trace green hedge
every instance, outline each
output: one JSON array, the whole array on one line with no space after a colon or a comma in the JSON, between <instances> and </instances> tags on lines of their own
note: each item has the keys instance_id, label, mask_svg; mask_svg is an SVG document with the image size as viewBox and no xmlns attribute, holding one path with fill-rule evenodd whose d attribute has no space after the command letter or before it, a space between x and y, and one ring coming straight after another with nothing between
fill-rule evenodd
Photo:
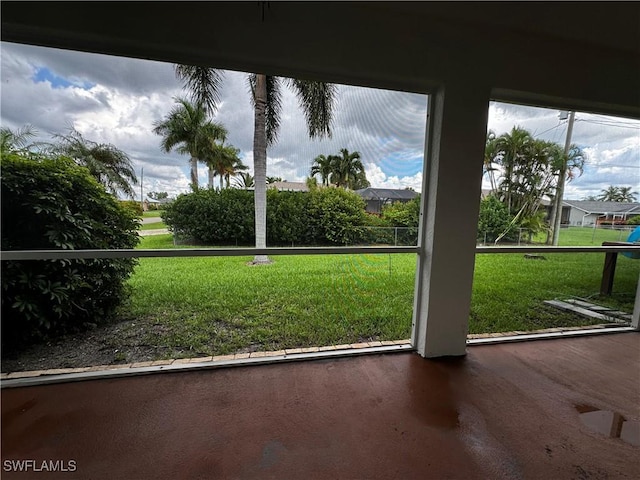
<instances>
[{"instance_id":1,"label":"green hedge","mask_svg":"<svg viewBox=\"0 0 640 480\"><path fill-rule=\"evenodd\" d=\"M307 192L282 192L275 190L267 190L267 245L272 246L311 245L351 245L364 241L367 216L364 211L364 202L356 193L337 188L322 188ZM254 245L254 201L253 192L239 189L203 190L181 195L165 210L162 217L167 226L180 238L186 238L195 243L210 245Z\"/></svg>"},{"instance_id":2,"label":"green hedge","mask_svg":"<svg viewBox=\"0 0 640 480\"><path fill-rule=\"evenodd\" d=\"M136 214L125 208L96 181L86 169L65 158L30 159L18 154L3 155L1 164L2 202L2 250L60 249L98 249L133 248L138 241ZM55 332L72 331L88 324L96 324L109 317L125 295L125 281L133 271L135 261L130 259L89 259L85 260L14 261L2 261L2 344L14 346Z\"/></svg>"}]
</instances>

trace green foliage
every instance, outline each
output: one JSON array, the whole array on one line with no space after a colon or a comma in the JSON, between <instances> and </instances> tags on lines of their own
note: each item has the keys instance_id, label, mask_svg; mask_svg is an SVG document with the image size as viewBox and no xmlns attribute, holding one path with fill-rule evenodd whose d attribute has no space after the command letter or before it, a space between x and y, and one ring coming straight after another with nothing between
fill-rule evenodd
<instances>
[{"instance_id":1,"label":"green foliage","mask_svg":"<svg viewBox=\"0 0 640 480\"><path fill-rule=\"evenodd\" d=\"M636 215L636 216L629 218L626 223L628 224L626 225L640 225L640 215Z\"/></svg>"},{"instance_id":2,"label":"green foliage","mask_svg":"<svg viewBox=\"0 0 640 480\"><path fill-rule=\"evenodd\" d=\"M420 215L420 195L405 203L401 202L396 202L383 206L382 218L388 222L390 226L418 228Z\"/></svg>"},{"instance_id":3,"label":"green foliage","mask_svg":"<svg viewBox=\"0 0 640 480\"><path fill-rule=\"evenodd\" d=\"M356 194L342 189L327 188L304 192L282 192L275 190L267 190L267 241L270 246L302 245L342 245L360 243L363 239L364 227L367 223L363 200ZM198 244L217 245L251 245L254 241L254 215L253 192L239 189L225 189L220 191L206 190L180 195L165 211L162 217L169 228L180 238L189 239Z\"/></svg>"},{"instance_id":4,"label":"green foliage","mask_svg":"<svg viewBox=\"0 0 640 480\"><path fill-rule=\"evenodd\" d=\"M60 249L64 250L132 248L138 243L136 215L126 209L93 178L87 169L76 165L68 157L48 158L37 161L18 154L9 154L2 157L2 250ZM14 346L24 341L32 341L47 334L74 330L86 324L95 324L110 316L125 294L125 280L131 275L136 261L129 259L90 259L84 260L2 261L2 344Z\"/></svg>"},{"instance_id":5,"label":"green foliage","mask_svg":"<svg viewBox=\"0 0 640 480\"><path fill-rule=\"evenodd\" d=\"M141 204L137 201L131 200L123 200L125 201L120 201L120 205L124 208L130 211L131 214L135 217L142 217L143 211Z\"/></svg>"},{"instance_id":6,"label":"green foliage","mask_svg":"<svg viewBox=\"0 0 640 480\"><path fill-rule=\"evenodd\" d=\"M180 238L189 239L197 243L213 245L248 245L253 242L254 234L254 215L253 192L244 190L234 189L213 190L209 189L181 195L165 209L162 218L170 230Z\"/></svg>"},{"instance_id":7,"label":"green foliage","mask_svg":"<svg viewBox=\"0 0 640 480\"><path fill-rule=\"evenodd\" d=\"M364 200L353 192L337 188L324 188L310 192L311 200L310 212L312 219L310 225L318 243L350 245L359 243L365 234L364 227L367 222Z\"/></svg>"},{"instance_id":8,"label":"green foliage","mask_svg":"<svg viewBox=\"0 0 640 480\"><path fill-rule=\"evenodd\" d=\"M477 235L479 241L493 242L508 229L511 219L507 206L496 197L492 195L481 200L480 209L478 224L478 231Z\"/></svg>"}]
</instances>

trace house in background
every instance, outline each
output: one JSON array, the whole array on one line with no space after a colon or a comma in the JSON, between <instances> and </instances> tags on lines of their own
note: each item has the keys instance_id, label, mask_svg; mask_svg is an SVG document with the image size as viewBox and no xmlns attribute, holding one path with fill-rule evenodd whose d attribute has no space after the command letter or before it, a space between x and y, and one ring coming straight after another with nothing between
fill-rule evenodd
<instances>
[{"instance_id":1,"label":"house in background","mask_svg":"<svg viewBox=\"0 0 640 480\"><path fill-rule=\"evenodd\" d=\"M267 188L277 189L279 191L304 192L308 192L309 188L305 182L299 182L277 181L279 182L274 182L267 185Z\"/></svg>"},{"instance_id":2,"label":"house in background","mask_svg":"<svg viewBox=\"0 0 640 480\"><path fill-rule=\"evenodd\" d=\"M383 205L399 202L405 203L417 197L419 194L413 190L401 189L393 189L371 188L370 187L354 191L367 202L365 209L367 213L373 213L378 214L382 213Z\"/></svg>"},{"instance_id":3,"label":"house in background","mask_svg":"<svg viewBox=\"0 0 640 480\"><path fill-rule=\"evenodd\" d=\"M588 201L564 200L561 224L573 226L589 226L605 224L621 224L633 216L640 215L640 203L631 203L604 201Z\"/></svg>"}]
</instances>

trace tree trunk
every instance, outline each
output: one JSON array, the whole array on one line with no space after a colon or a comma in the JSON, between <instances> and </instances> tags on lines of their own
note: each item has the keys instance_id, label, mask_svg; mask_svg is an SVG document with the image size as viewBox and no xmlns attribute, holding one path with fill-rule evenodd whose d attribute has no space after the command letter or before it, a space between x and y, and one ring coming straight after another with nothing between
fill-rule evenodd
<instances>
[{"instance_id":1,"label":"tree trunk","mask_svg":"<svg viewBox=\"0 0 640 480\"><path fill-rule=\"evenodd\" d=\"M254 136L253 150L255 190L254 191L255 213L255 248L266 248L266 166L267 156L266 151L267 147L266 132L266 115L265 117L267 93L266 75L256 74L255 99ZM255 264L261 264L270 263L268 256L264 255L256 255L253 262Z\"/></svg>"},{"instance_id":2,"label":"tree trunk","mask_svg":"<svg viewBox=\"0 0 640 480\"><path fill-rule=\"evenodd\" d=\"M214 187L214 179L215 173L212 167L210 165L208 168L208 185L209 189L213 189Z\"/></svg>"},{"instance_id":3,"label":"tree trunk","mask_svg":"<svg viewBox=\"0 0 640 480\"><path fill-rule=\"evenodd\" d=\"M191 183L191 187L193 191L197 190L198 186L198 182L197 163L198 162L197 158L192 156L190 159L190 169Z\"/></svg>"}]
</instances>

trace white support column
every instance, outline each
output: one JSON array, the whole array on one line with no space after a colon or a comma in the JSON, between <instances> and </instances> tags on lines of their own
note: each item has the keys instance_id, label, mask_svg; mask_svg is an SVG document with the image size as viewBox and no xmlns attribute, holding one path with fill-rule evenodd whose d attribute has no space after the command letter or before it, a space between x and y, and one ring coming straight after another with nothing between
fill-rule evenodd
<instances>
[{"instance_id":1,"label":"white support column","mask_svg":"<svg viewBox=\"0 0 640 480\"><path fill-rule=\"evenodd\" d=\"M467 85L448 85L431 97L423 186L418 262L415 287L412 343L423 357L456 356L465 355L474 267L477 224L481 191L483 157L486 136L489 99L489 89L477 88L470 80Z\"/></svg>"}]
</instances>

